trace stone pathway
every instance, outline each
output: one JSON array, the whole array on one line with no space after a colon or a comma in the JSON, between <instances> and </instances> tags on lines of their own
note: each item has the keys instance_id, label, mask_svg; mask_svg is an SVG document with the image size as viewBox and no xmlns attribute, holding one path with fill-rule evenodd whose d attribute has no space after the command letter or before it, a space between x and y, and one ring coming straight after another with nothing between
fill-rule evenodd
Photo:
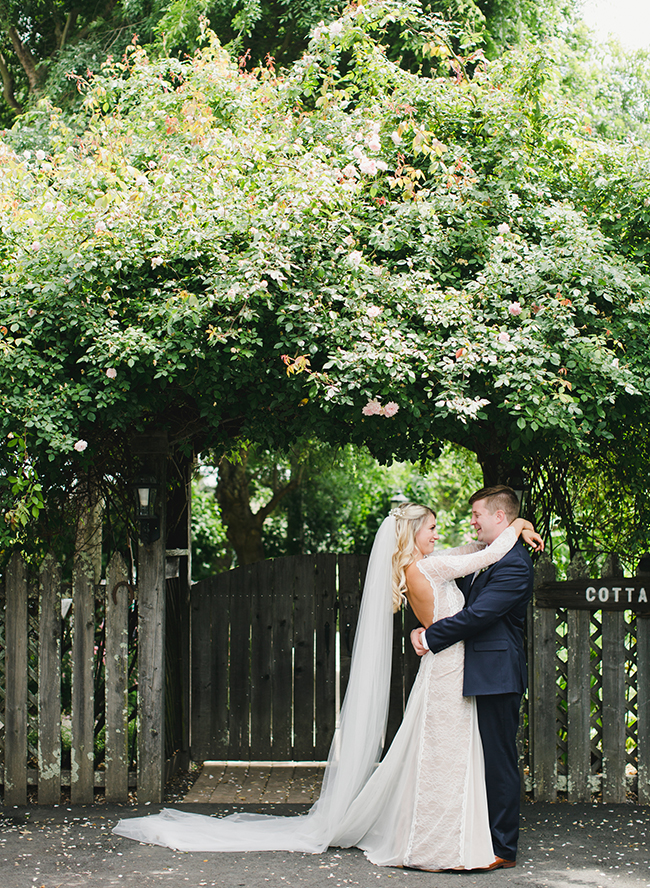
<instances>
[{"instance_id":1,"label":"stone pathway","mask_svg":"<svg viewBox=\"0 0 650 888\"><path fill-rule=\"evenodd\" d=\"M206 762L192 787L183 799L184 803L237 804L312 804L319 796L324 767L316 763L284 763L262 762L248 763Z\"/></svg>"}]
</instances>

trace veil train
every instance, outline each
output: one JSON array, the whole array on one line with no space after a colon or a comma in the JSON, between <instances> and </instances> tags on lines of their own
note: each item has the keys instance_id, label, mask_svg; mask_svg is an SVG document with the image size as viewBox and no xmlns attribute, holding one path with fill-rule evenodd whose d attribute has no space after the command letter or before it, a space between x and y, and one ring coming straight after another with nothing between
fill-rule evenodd
<instances>
[{"instance_id":1,"label":"veil train","mask_svg":"<svg viewBox=\"0 0 650 888\"><path fill-rule=\"evenodd\" d=\"M320 853L332 844L345 847L356 842L365 832L375 813L370 806L358 806L351 812L352 804L370 778L381 756L388 714L392 652L392 555L395 544L395 518L389 515L383 522L375 538L368 565L353 648L350 675L337 729L331 744L320 796L307 814L293 817L240 813L219 818L164 808L159 814L120 820L113 830L115 834L142 842L161 845L183 851L257 851L276 850Z\"/></svg>"}]
</instances>

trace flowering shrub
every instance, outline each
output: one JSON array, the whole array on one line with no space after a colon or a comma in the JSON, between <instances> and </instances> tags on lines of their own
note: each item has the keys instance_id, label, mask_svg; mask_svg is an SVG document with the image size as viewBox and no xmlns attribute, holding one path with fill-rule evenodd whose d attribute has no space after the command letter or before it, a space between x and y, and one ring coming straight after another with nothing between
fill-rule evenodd
<instances>
[{"instance_id":1,"label":"flowering shrub","mask_svg":"<svg viewBox=\"0 0 650 888\"><path fill-rule=\"evenodd\" d=\"M89 460L113 430L134 431L153 421L166 427L176 446L227 447L237 437L276 447L306 433L336 442L366 443L382 460L427 455L447 438L484 455L511 448L525 455L556 450L591 452L603 441L617 447L621 427L647 424L649 281L608 241L583 197L593 167L618 182L634 215L649 196L626 169L648 161L646 149L617 146L605 150L579 138L570 110L554 116L534 82L534 57L477 66L471 80L458 65L453 76L417 77L388 62L378 38L385 20L403 21L417 33L417 7L387 0L349 8L333 23L316 28L308 51L284 77L265 69L249 74L232 65L215 41L192 59L153 61L135 47L123 62L109 64L87 87L83 113L72 125L46 104L25 126L41 126L44 144L35 155L0 144L0 301L0 433L28 434L32 457L52 474L76 452ZM444 58L445 32L443 24L422 42L433 57Z\"/></svg>"}]
</instances>

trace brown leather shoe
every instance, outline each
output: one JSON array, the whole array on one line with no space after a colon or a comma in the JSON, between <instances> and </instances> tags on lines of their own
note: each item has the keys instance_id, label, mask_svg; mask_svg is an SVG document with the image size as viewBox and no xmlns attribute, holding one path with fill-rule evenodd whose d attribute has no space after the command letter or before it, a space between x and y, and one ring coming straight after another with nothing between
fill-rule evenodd
<instances>
[{"instance_id":1,"label":"brown leather shoe","mask_svg":"<svg viewBox=\"0 0 650 888\"><path fill-rule=\"evenodd\" d=\"M498 857L496 857L493 863L483 868L479 868L472 871L475 872L486 872L491 871L502 868L512 868L516 866L516 861L512 860L508 860Z\"/></svg>"}]
</instances>

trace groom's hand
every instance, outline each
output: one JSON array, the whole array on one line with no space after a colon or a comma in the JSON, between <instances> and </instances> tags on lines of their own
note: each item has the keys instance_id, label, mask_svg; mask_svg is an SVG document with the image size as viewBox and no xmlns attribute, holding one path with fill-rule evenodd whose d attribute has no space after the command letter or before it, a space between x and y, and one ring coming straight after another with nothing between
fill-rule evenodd
<instances>
[{"instance_id":1,"label":"groom's hand","mask_svg":"<svg viewBox=\"0 0 650 888\"><path fill-rule=\"evenodd\" d=\"M421 634L423 631L422 627L418 627L411 632L410 637L412 645L417 655L421 657L428 652L428 648L424 647L421 642Z\"/></svg>"}]
</instances>

